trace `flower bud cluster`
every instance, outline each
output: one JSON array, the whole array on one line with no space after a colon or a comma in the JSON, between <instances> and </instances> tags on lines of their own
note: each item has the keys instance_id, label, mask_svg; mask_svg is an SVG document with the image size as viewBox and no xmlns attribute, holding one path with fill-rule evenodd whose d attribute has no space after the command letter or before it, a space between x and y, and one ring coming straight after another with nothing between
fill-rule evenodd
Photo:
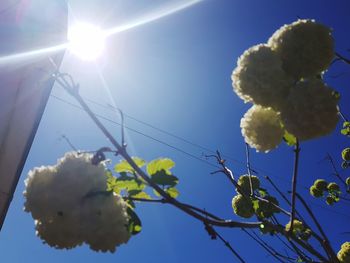
<instances>
[{"instance_id":1,"label":"flower bud cluster","mask_svg":"<svg viewBox=\"0 0 350 263\"><path fill-rule=\"evenodd\" d=\"M350 242L346 242L344 243L343 243L340 250L337 254L338 260L339 258L340 263L350 263Z\"/></svg>"},{"instance_id":2,"label":"flower bud cluster","mask_svg":"<svg viewBox=\"0 0 350 263\"><path fill-rule=\"evenodd\" d=\"M37 234L44 242L53 247L63 249L68 249L73 248L85 242L95 251L109 251L114 252L118 245L125 243L129 240L130 236L126 226L129 220L126 210L126 204L121 197L108 192L106 192L107 178L105 174L105 168L103 164L94 165L91 163L92 155L88 154L67 153L55 166L44 166L34 169L29 172L28 177L25 181L25 187L24 196L26 200L24 206L24 210L31 213L35 223Z\"/></svg>"},{"instance_id":3,"label":"flower bud cluster","mask_svg":"<svg viewBox=\"0 0 350 263\"><path fill-rule=\"evenodd\" d=\"M232 200L232 207L234 211L234 213L241 217L245 218L249 218L253 216L254 215L254 211L253 204L250 198L248 197L246 197L240 194L237 194Z\"/></svg>"},{"instance_id":4,"label":"flower bud cluster","mask_svg":"<svg viewBox=\"0 0 350 263\"><path fill-rule=\"evenodd\" d=\"M308 240L310 237L312 233L310 229L304 226L302 222L298 220L294 219L296 220L293 220L293 235L300 238L304 240ZM289 232L291 228L291 221L290 221L286 224L285 229L288 233Z\"/></svg>"},{"instance_id":5,"label":"flower bud cluster","mask_svg":"<svg viewBox=\"0 0 350 263\"><path fill-rule=\"evenodd\" d=\"M249 175L243 175L241 176L240 176L237 182L237 183L239 186L239 190L244 192L245 194L249 195L251 194L251 190L250 179L252 183L252 189L253 191L258 189L260 186L260 181L258 177L254 175L251 175L249 179ZM239 192L237 188L236 191L238 191Z\"/></svg>"},{"instance_id":6,"label":"flower bud cluster","mask_svg":"<svg viewBox=\"0 0 350 263\"><path fill-rule=\"evenodd\" d=\"M329 205L333 205L334 203L339 201L339 197L341 193L341 192L340 188L338 184L334 182L329 183L327 182L323 179L317 179L314 183L310 188L310 194L315 197L319 198L324 196L326 191L328 193L326 197L326 203Z\"/></svg>"}]
</instances>

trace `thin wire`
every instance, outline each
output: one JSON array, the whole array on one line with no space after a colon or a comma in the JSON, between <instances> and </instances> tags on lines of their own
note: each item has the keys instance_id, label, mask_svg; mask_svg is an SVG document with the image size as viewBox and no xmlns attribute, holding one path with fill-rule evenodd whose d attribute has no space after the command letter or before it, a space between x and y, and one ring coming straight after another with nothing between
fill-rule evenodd
<instances>
[{"instance_id":1,"label":"thin wire","mask_svg":"<svg viewBox=\"0 0 350 263\"><path fill-rule=\"evenodd\" d=\"M214 154L217 152L209 148L193 142L189 140L179 136L173 133L160 128L146 122L138 119L130 115L124 113L125 117L126 117L137 122L169 136L179 140L190 145ZM85 97L83 97L84 99L85 100L89 102L98 106L114 112L119 111L120 109L116 107L109 104L107 104L107 106L103 104ZM225 154L221 154L225 157L228 158L232 161L236 162L240 164L244 164L243 162Z\"/></svg>"},{"instance_id":2,"label":"thin wire","mask_svg":"<svg viewBox=\"0 0 350 263\"><path fill-rule=\"evenodd\" d=\"M143 136L157 142L175 150L184 154L192 158L204 163L208 165L216 168L220 168L219 166L202 159L197 156L179 148L168 143L153 137L149 135L127 126L125 126L125 129L127 129L133 132ZM75 104L65 100L52 94L50 96L60 101L78 109L84 111L84 109L79 106ZM99 114L94 113L96 116L111 123L121 126L121 123L119 123L110 119Z\"/></svg>"}]
</instances>

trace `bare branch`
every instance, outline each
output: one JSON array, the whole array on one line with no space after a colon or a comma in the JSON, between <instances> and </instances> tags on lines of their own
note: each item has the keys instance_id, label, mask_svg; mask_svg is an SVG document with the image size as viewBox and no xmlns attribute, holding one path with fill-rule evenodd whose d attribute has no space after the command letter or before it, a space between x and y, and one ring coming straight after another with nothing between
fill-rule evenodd
<instances>
[{"instance_id":1,"label":"bare branch","mask_svg":"<svg viewBox=\"0 0 350 263\"><path fill-rule=\"evenodd\" d=\"M291 209L290 226L289 233L292 234L293 232L293 228L295 216L296 208L295 210L296 202L296 198L297 178L298 168L299 158L300 148L298 139L297 138L296 143L294 150L295 155L294 164L293 175L292 180L292 184L291 203Z\"/></svg>"}]
</instances>

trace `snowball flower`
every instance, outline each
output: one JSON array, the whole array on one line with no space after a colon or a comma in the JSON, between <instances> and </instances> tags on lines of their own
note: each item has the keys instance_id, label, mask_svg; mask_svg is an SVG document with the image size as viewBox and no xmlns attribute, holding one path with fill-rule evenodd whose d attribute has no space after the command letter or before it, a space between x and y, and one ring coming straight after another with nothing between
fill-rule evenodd
<instances>
[{"instance_id":1,"label":"snowball flower","mask_svg":"<svg viewBox=\"0 0 350 263\"><path fill-rule=\"evenodd\" d=\"M87 244L89 244L90 248L96 251L106 252L107 251L114 252L118 245L128 242L130 235L126 227L128 223L128 216L126 212L126 204L120 196L111 194L109 195L98 195L90 197L83 203L82 212L84 219L82 223L82 228L90 231L85 231L84 239Z\"/></svg>"},{"instance_id":2,"label":"snowball flower","mask_svg":"<svg viewBox=\"0 0 350 263\"><path fill-rule=\"evenodd\" d=\"M326 86L326 84L320 79L313 78L308 80L300 81L290 92L286 105L281 112L281 117L286 130L295 136L300 140L308 140L326 135L333 131L338 121L338 114L337 105L338 99L333 90Z\"/></svg>"},{"instance_id":3,"label":"snowball flower","mask_svg":"<svg viewBox=\"0 0 350 263\"><path fill-rule=\"evenodd\" d=\"M284 133L284 131L280 123L280 118L279 114L270 108L264 108L257 105L253 105L245 114L241 120L240 126L242 134L245 139L246 143L253 147L257 149L257 151L267 152L275 148L279 145L282 140Z\"/></svg>"},{"instance_id":4,"label":"snowball flower","mask_svg":"<svg viewBox=\"0 0 350 263\"><path fill-rule=\"evenodd\" d=\"M291 24L285 25L275 32L268 41L268 45L279 54L283 62L283 68L285 72L297 79L314 76L327 69L334 57L334 41L331 35L331 29L321 24L317 23L313 20L299 20Z\"/></svg>"},{"instance_id":5,"label":"snowball flower","mask_svg":"<svg viewBox=\"0 0 350 263\"><path fill-rule=\"evenodd\" d=\"M282 106L286 98L293 83L291 78L288 77L282 69L282 61L276 52L266 45L261 44L252 47L245 51L242 56L238 59L237 66L234 70L231 77L234 91L236 92L238 96L246 102L252 102L255 104L278 109Z\"/></svg>"},{"instance_id":6,"label":"snowball flower","mask_svg":"<svg viewBox=\"0 0 350 263\"><path fill-rule=\"evenodd\" d=\"M24 206L25 211L30 212L35 220L37 234L44 242L53 247L70 249L83 243L88 243L92 249L97 250L114 252L117 246L128 241L130 235L126 227L128 223L129 218L126 212L126 204L120 196L115 196L111 193L106 192L107 180L105 173L105 168L103 164L93 165L91 161L93 156L89 154L68 153L54 166L43 166L30 171L28 177L25 181L26 188L24 194L26 200Z\"/></svg>"}]
</instances>

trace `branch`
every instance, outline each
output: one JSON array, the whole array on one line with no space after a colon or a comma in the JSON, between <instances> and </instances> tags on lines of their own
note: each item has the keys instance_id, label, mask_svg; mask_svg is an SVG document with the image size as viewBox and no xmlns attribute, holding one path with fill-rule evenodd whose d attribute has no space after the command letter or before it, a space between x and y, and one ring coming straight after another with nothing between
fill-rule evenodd
<instances>
[{"instance_id":1,"label":"branch","mask_svg":"<svg viewBox=\"0 0 350 263\"><path fill-rule=\"evenodd\" d=\"M297 175L298 171L299 155L300 151L299 142L297 138L296 143L294 150L295 156L294 163L294 167L292 180L292 184L291 203L291 208L290 227L289 231L292 235L293 231L293 228L295 216L295 208L296 202L295 202L297 183Z\"/></svg>"},{"instance_id":2,"label":"branch","mask_svg":"<svg viewBox=\"0 0 350 263\"><path fill-rule=\"evenodd\" d=\"M334 163L334 161L332 157L328 152L326 158L329 162L330 162L334 172L334 175L343 183L346 188L348 187L345 181L340 175Z\"/></svg>"},{"instance_id":3,"label":"branch","mask_svg":"<svg viewBox=\"0 0 350 263\"><path fill-rule=\"evenodd\" d=\"M265 178L279 194L287 203L290 207L291 205L291 203L285 195L277 186L272 180L269 176L265 176ZM301 221L305 221L301 215L296 208L296 213L299 218L303 220Z\"/></svg>"},{"instance_id":4,"label":"branch","mask_svg":"<svg viewBox=\"0 0 350 263\"><path fill-rule=\"evenodd\" d=\"M239 255L237 251L235 251L228 241L226 241L213 227L212 229L215 233L216 236L219 237L219 238L230 251L238 258L241 263L245 263L244 259Z\"/></svg>"},{"instance_id":5,"label":"branch","mask_svg":"<svg viewBox=\"0 0 350 263\"><path fill-rule=\"evenodd\" d=\"M249 179L250 188L250 192L251 196L254 196L253 186L251 177L251 173L250 156L249 147L247 143L245 144L246 154L246 165L248 173Z\"/></svg>"},{"instance_id":6,"label":"branch","mask_svg":"<svg viewBox=\"0 0 350 263\"><path fill-rule=\"evenodd\" d=\"M223 227L230 227L235 228L239 227L250 228L258 228L262 222L241 222L229 220L215 220L199 214L177 200L173 198L168 194L164 190L151 180L149 176L142 170L138 166L127 152L125 148L118 143L101 122L92 111L79 94L77 85L72 87L67 81L61 81L61 79L56 76L56 81L71 95L77 100L82 107L87 113L97 126L108 139L117 150L120 155L125 159L136 172L138 176L139 176L144 180L153 188L170 204L176 207L181 210L185 213L198 220L211 225Z\"/></svg>"},{"instance_id":7,"label":"branch","mask_svg":"<svg viewBox=\"0 0 350 263\"><path fill-rule=\"evenodd\" d=\"M140 198L132 197L126 196L128 197L123 197L124 200L129 200L142 202L151 203L156 203L169 204L166 199L152 199ZM201 209L194 206L188 204L182 203L185 206L206 216L219 221L223 221L223 219L211 213L206 211L205 209Z\"/></svg>"},{"instance_id":8,"label":"branch","mask_svg":"<svg viewBox=\"0 0 350 263\"><path fill-rule=\"evenodd\" d=\"M350 59L346 58L338 53L336 52L335 54L337 58L344 62L348 64L350 64Z\"/></svg>"},{"instance_id":9,"label":"branch","mask_svg":"<svg viewBox=\"0 0 350 263\"><path fill-rule=\"evenodd\" d=\"M222 160L219 151L217 151L217 156L209 156L211 157L215 157L222 168L223 169L219 171L215 171L214 173L221 172L225 174L230 181L235 187L239 193L249 199L249 198L253 197L258 200L269 204L273 206L279 210L281 212L287 215L288 216L290 216L290 213L276 204L270 201L258 196L254 194L254 191L253 192L251 188L251 191L253 194L252 196L248 194L241 190L241 188L238 184L234 178L233 173L225 164L225 160ZM249 155L248 157L248 162L249 160ZM251 168L247 169L250 170L250 169ZM250 163L249 166L250 168Z\"/></svg>"},{"instance_id":10,"label":"branch","mask_svg":"<svg viewBox=\"0 0 350 263\"><path fill-rule=\"evenodd\" d=\"M296 194L297 198L299 199L311 217L315 223L322 236L324 240L320 240L321 245L322 245L332 261L333 262L339 262L336 254L331 246L328 238L320 224L310 208L302 197L297 193Z\"/></svg>"}]
</instances>

